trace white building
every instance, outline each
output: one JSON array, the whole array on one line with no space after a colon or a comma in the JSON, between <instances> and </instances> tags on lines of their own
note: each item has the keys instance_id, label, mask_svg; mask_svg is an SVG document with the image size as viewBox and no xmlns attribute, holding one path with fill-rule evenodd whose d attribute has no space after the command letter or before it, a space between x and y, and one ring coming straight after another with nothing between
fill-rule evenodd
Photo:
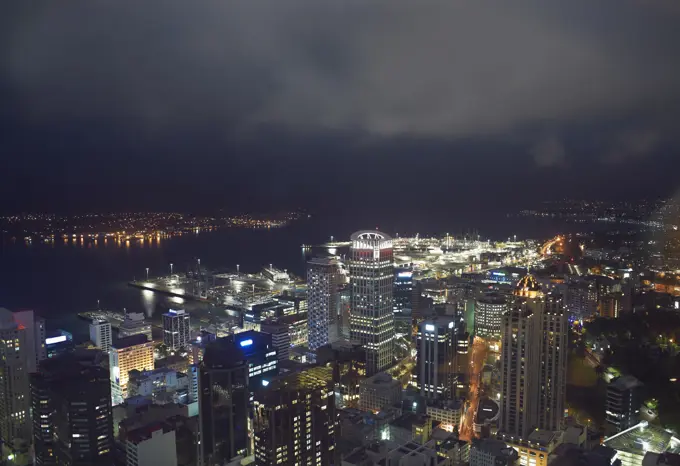
<instances>
[{"instance_id":1,"label":"white building","mask_svg":"<svg viewBox=\"0 0 680 466\"><path fill-rule=\"evenodd\" d=\"M339 263L335 258L315 258L308 261L307 268L308 342L309 351L313 352L331 342L331 327L337 327L337 303L338 297Z\"/></svg>"},{"instance_id":2,"label":"white building","mask_svg":"<svg viewBox=\"0 0 680 466\"><path fill-rule=\"evenodd\" d=\"M490 293L476 300L474 314L474 321L475 335L484 338L495 340L500 339L501 333L501 322L502 316L508 309L508 304L506 298L499 294L495 293Z\"/></svg>"},{"instance_id":3,"label":"white building","mask_svg":"<svg viewBox=\"0 0 680 466\"><path fill-rule=\"evenodd\" d=\"M350 290L351 296L350 339L361 343L366 348L366 372L369 377L388 368L394 361L393 347L395 334L393 307L393 290L394 282L392 238L384 233L374 230L358 231L351 235L351 245L349 255Z\"/></svg>"},{"instance_id":4,"label":"white building","mask_svg":"<svg viewBox=\"0 0 680 466\"><path fill-rule=\"evenodd\" d=\"M3 454L12 454L13 449L19 440L29 440L31 435L30 408L30 397L29 380L27 366L27 353L29 353L26 341L26 328L22 325L16 323L12 312L0 307L0 434L3 446Z\"/></svg>"},{"instance_id":5,"label":"white building","mask_svg":"<svg viewBox=\"0 0 680 466\"><path fill-rule=\"evenodd\" d=\"M290 359L291 337L289 330L290 325L284 322L279 322L275 321L269 322L266 321L261 323L261 332L272 334L272 343L277 352L277 357L280 361L284 361Z\"/></svg>"},{"instance_id":6,"label":"white building","mask_svg":"<svg viewBox=\"0 0 680 466\"><path fill-rule=\"evenodd\" d=\"M150 397L165 392L169 393L184 389L189 389L190 378L186 376L178 374L175 370L168 368L161 368L151 371L142 371L134 370L129 372L128 389L128 397L137 396Z\"/></svg>"},{"instance_id":7,"label":"white building","mask_svg":"<svg viewBox=\"0 0 680 466\"><path fill-rule=\"evenodd\" d=\"M386 373L379 373L371 377L360 381L359 386L359 398L360 408L365 411L377 412L386 407L401 403L402 391L400 382Z\"/></svg>"},{"instance_id":8,"label":"white building","mask_svg":"<svg viewBox=\"0 0 680 466\"><path fill-rule=\"evenodd\" d=\"M164 344L170 349L177 350L181 348L188 348L191 342L190 333L190 316L185 310L174 310L170 309L167 313L163 314Z\"/></svg>"},{"instance_id":9,"label":"white building","mask_svg":"<svg viewBox=\"0 0 680 466\"><path fill-rule=\"evenodd\" d=\"M440 421L442 423L441 428L449 432L453 432L456 427L459 426L464 413L464 403L457 400L450 400L443 402L428 402L426 410L426 414L436 421Z\"/></svg>"},{"instance_id":10,"label":"white building","mask_svg":"<svg viewBox=\"0 0 680 466\"><path fill-rule=\"evenodd\" d=\"M119 339L138 334L145 334L149 340L152 340L152 331L151 324L145 320L145 317L143 313L126 313L123 322L119 328L118 335Z\"/></svg>"},{"instance_id":11,"label":"white building","mask_svg":"<svg viewBox=\"0 0 680 466\"><path fill-rule=\"evenodd\" d=\"M110 322L103 320L93 320L89 326L90 339L96 347L107 353L110 351L112 342L112 330Z\"/></svg>"},{"instance_id":12,"label":"white building","mask_svg":"<svg viewBox=\"0 0 680 466\"><path fill-rule=\"evenodd\" d=\"M126 441L126 462L127 466L144 466L148 465L161 466L177 466L176 438L174 429L167 423L157 423L133 430L128 433Z\"/></svg>"}]
</instances>

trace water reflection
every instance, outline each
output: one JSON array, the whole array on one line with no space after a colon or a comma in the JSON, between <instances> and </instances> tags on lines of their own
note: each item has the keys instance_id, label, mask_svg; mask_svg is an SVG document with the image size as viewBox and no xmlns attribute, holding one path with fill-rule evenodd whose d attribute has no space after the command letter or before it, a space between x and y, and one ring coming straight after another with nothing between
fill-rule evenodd
<instances>
[{"instance_id":1,"label":"water reflection","mask_svg":"<svg viewBox=\"0 0 680 466\"><path fill-rule=\"evenodd\" d=\"M157 302L156 294L153 291L144 289L146 290L142 290L142 301L144 309L145 314L147 318L151 318Z\"/></svg>"}]
</instances>

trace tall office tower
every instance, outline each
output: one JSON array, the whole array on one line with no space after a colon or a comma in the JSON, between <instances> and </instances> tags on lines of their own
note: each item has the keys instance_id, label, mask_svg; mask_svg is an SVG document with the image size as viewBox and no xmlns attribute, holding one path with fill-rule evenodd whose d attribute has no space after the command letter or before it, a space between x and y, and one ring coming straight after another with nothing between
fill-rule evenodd
<instances>
[{"instance_id":1,"label":"tall office tower","mask_svg":"<svg viewBox=\"0 0 680 466\"><path fill-rule=\"evenodd\" d=\"M198 382L199 410L199 425L201 438L199 444L199 465L221 464L240 454L246 454L251 450L248 436L249 428L248 410L249 402L249 365L241 345L245 341L227 337L218 339L206 347L203 359L199 367Z\"/></svg>"},{"instance_id":2,"label":"tall office tower","mask_svg":"<svg viewBox=\"0 0 680 466\"><path fill-rule=\"evenodd\" d=\"M188 348L191 342L190 331L190 315L183 310L171 310L163 314L164 344L169 348L173 350L178 350L181 348Z\"/></svg>"},{"instance_id":3,"label":"tall office tower","mask_svg":"<svg viewBox=\"0 0 680 466\"><path fill-rule=\"evenodd\" d=\"M108 371L100 365L105 355L97 350L82 350L42 361L39 367L39 372L31 375L31 403L33 415L33 435L35 458L35 465L111 465L114 447L111 390Z\"/></svg>"},{"instance_id":4,"label":"tall office tower","mask_svg":"<svg viewBox=\"0 0 680 466\"><path fill-rule=\"evenodd\" d=\"M12 312L0 307L0 439L5 457L16 452L21 446L22 442L27 440L30 436L29 387L27 360L26 328L16 323Z\"/></svg>"},{"instance_id":5,"label":"tall office tower","mask_svg":"<svg viewBox=\"0 0 680 466\"><path fill-rule=\"evenodd\" d=\"M456 333L455 325L452 318L440 318L426 319L420 323L416 341L417 355L414 378L422 396L429 399L444 399L452 397L455 385L456 364L455 363L457 346L455 337Z\"/></svg>"},{"instance_id":6,"label":"tall office tower","mask_svg":"<svg viewBox=\"0 0 680 466\"><path fill-rule=\"evenodd\" d=\"M533 276L527 275L519 283L515 293L516 299L510 310L503 315L502 322L501 389L501 409L499 431L512 437L525 438L536 426L539 397L537 378L540 361L540 342L537 337L536 329L541 319L543 300L543 294Z\"/></svg>"},{"instance_id":7,"label":"tall office tower","mask_svg":"<svg viewBox=\"0 0 680 466\"><path fill-rule=\"evenodd\" d=\"M542 430L553 431L561 431L566 399L568 343L568 317L561 294L549 293L545 297L545 307L540 324L540 363L538 385L540 396L537 427Z\"/></svg>"},{"instance_id":8,"label":"tall office tower","mask_svg":"<svg viewBox=\"0 0 680 466\"><path fill-rule=\"evenodd\" d=\"M395 315L400 314L406 314L411 317L413 309L413 270L409 267L400 267L395 269L394 287L393 296L393 311Z\"/></svg>"},{"instance_id":9,"label":"tall office tower","mask_svg":"<svg viewBox=\"0 0 680 466\"><path fill-rule=\"evenodd\" d=\"M122 403L127 396L127 389L129 378L129 372L133 370L146 371L154 369L154 347L153 342L148 341L146 335L141 334L117 340L111 347L109 357L109 361L111 384L111 393L114 406Z\"/></svg>"},{"instance_id":10,"label":"tall office tower","mask_svg":"<svg viewBox=\"0 0 680 466\"><path fill-rule=\"evenodd\" d=\"M505 297L497 293L488 293L478 298L475 303L474 310L474 325L475 335L486 339L497 340L501 338L501 322L502 316L508 309L508 303Z\"/></svg>"},{"instance_id":11,"label":"tall office tower","mask_svg":"<svg viewBox=\"0 0 680 466\"><path fill-rule=\"evenodd\" d=\"M89 326L90 339L96 347L107 353L110 351L112 342L112 331L110 322L103 320L94 319Z\"/></svg>"},{"instance_id":12,"label":"tall office tower","mask_svg":"<svg viewBox=\"0 0 680 466\"><path fill-rule=\"evenodd\" d=\"M255 466L292 466L296 465L315 466L336 466L340 463L336 450L335 438L339 431L338 425L339 421L335 405L331 369L317 367L277 380L264 389L256 392L254 401Z\"/></svg>"},{"instance_id":13,"label":"tall office tower","mask_svg":"<svg viewBox=\"0 0 680 466\"><path fill-rule=\"evenodd\" d=\"M335 333L337 336L337 310L339 275L339 265L337 260L333 258L314 258L307 263L307 292L308 314L308 347L310 352L314 352L320 347L328 344L331 333L331 327L335 327Z\"/></svg>"},{"instance_id":14,"label":"tall office tower","mask_svg":"<svg viewBox=\"0 0 680 466\"><path fill-rule=\"evenodd\" d=\"M628 375L615 378L609 384L607 388L607 395L605 404L606 422L606 434L611 435L628 429L638 424L640 417L640 411L642 404L642 383L633 376Z\"/></svg>"},{"instance_id":15,"label":"tall office tower","mask_svg":"<svg viewBox=\"0 0 680 466\"><path fill-rule=\"evenodd\" d=\"M118 335L119 338L126 338L126 337L138 334L143 334L147 335L148 340L152 340L152 333L151 324L145 321L145 317L143 313L126 313L124 319L119 328Z\"/></svg>"},{"instance_id":16,"label":"tall office tower","mask_svg":"<svg viewBox=\"0 0 680 466\"><path fill-rule=\"evenodd\" d=\"M283 321L279 321L275 319L263 321L261 324L261 332L270 334L272 337L272 344L277 353L277 357L279 361L285 361L290 359L291 336L289 332L289 325Z\"/></svg>"},{"instance_id":17,"label":"tall office tower","mask_svg":"<svg viewBox=\"0 0 680 466\"><path fill-rule=\"evenodd\" d=\"M37 370L37 364L46 357L45 339L46 337L45 322L43 318L34 316L34 310L22 310L13 312L13 320L19 325L25 327L26 343L26 359L27 369L30 374Z\"/></svg>"},{"instance_id":18,"label":"tall office tower","mask_svg":"<svg viewBox=\"0 0 680 466\"><path fill-rule=\"evenodd\" d=\"M394 320L393 309L393 287L394 283L392 239L387 235L378 231L358 231L351 236L349 263L351 298L350 339L360 342L366 348L366 370L369 377L389 367L393 361Z\"/></svg>"}]
</instances>

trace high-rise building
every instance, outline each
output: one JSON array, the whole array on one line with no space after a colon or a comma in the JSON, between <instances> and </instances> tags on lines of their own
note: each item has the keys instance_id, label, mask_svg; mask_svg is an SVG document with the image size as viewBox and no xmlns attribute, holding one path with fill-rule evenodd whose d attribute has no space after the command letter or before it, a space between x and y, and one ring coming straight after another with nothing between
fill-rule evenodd
<instances>
[{"instance_id":1,"label":"high-rise building","mask_svg":"<svg viewBox=\"0 0 680 466\"><path fill-rule=\"evenodd\" d=\"M38 372L31 375L31 403L33 415L33 437L36 465L111 465L114 447L111 390L108 371L100 365L105 355L97 350L82 350L42 361Z\"/></svg>"},{"instance_id":2,"label":"high-rise building","mask_svg":"<svg viewBox=\"0 0 680 466\"><path fill-rule=\"evenodd\" d=\"M606 424L606 433L610 435L626 430L638 424L640 420L640 410L642 406L642 383L633 376L628 375L618 377L612 380L607 387L607 395L605 404Z\"/></svg>"},{"instance_id":3,"label":"high-rise building","mask_svg":"<svg viewBox=\"0 0 680 466\"><path fill-rule=\"evenodd\" d=\"M169 349L178 350L181 348L188 348L191 342L190 331L190 315L183 310L176 310L170 309L168 312L163 314L164 343Z\"/></svg>"},{"instance_id":4,"label":"high-rise building","mask_svg":"<svg viewBox=\"0 0 680 466\"><path fill-rule=\"evenodd\" d=\"M337 310L339 275L339 265L337 259L331 258L314 258L309 261L307 265L308 344L309 351L313 353L320 347L329 344L331 333L337 334L337 327L338 321ZM335 331L331 332L333 326Z\"/></svg>"},{"instance_id":5,"label":"high-rise building","mask_svg":"<svg viewBox=\"0 0 680 466\"><path fill-rule=\"evenodd\" d=\"M280 322L275 319L261 322L261 332L271 334L273 346L277 352L277 356L280 361L290 360L291 336L289 330L290 325L283 321Z\"/></svg>"},{"instance_id":6,"label":"high-rise building","mask_svg":"<svg viewBox=\"0 0 680 466\"><path fill-rule=\"evenodd\" d=\"M474 327L475 335L486 339L495 340L499 340L501 336L501 322L502 316L508 309L508 303L506 298L498 293L488 293L478 298L475 303L474 310Z\"/></svg>"},{"instance_id":7,"label":"high-rise building","mask_svg":"<svg viewBox=\"0 0 680 466\"><path fill-rule=\"evenodd\" d=\"M499 431L511 437L526 439L530 432L535 429L555 431L560 430L564 411L566 393L567 347L567 318L561 296L552 294L545 295L533 275L527 275L518 284L511 309L504 314L502 321L501 390L501 410Z\"/></svg>"},{"instance_id":8,"label":"high-rise building","mask_svg":"<svg viewBox=\"0 0 680 466\"><path fill-rule=\"evenodd\" d=\"M365 411L377 412L381 410L385 407L390 407L394 405L401 405L402 395L402 390L401 383L386 373L379 373L371 377L361 380L359 384L359 408Z\"/></svg>"},{"instance_id":9,"label":"high-rise building","mask_svg":"<svg viewBox=\"0 0 680 466\"><path fill-rule=\"evenodd\" d=\"M378 231L360 231L352 234L349 261L351 299L350 338L361 343L366 349L367 376L371 376L389 367L393 362L394 319L393 310L393 289L394 283L392 239L387 235Z\"/></svg>"},{"instance_id":10,"label":"high-rise building","mask_svg":"<svg viewBox=\"0 0 680 466\"><path fill-rule=\"evenodd\" d=\"M566 399L568 345L568 317L562 296L555 293L548 293L545 297L545 306L540 323L539 333L540 347L540 362L538 388L540 392L537 427L542 430L549 431L558 431L562 429Z\"/></svg>"},{"instance_id":11,"label":"high-rise building","mask_svg":"<svg viewBox=\"0 0 680 466\"><path fill-rule=\"evenodd\" d=\"M249 338L243 339L226 337L218 339L207 346L199 368L198 381L200 440L198 464L221 464L241 454L246 454L251 450L248 436L249 426L248 412L250 392L249 387L249 364L243 350L243 343L248 342Z\"/></svg>"},{"instance_id":12,"label":"high-rise building","mask_svg":"<svg viewBox=\"0 0 680 466\"><path fill-rule=\"evenodd\" d=\"M410 318L412 313L413 301L413 270L409 267L400 267L395 269L394 287L393 296L393 310L395 315L400 314L408 314Z\"/></svg>"},{"instance_id":13,"label":"high-rise building","mask_svg":"<svg viewBox=\"0 0 680 466\"><path fill-rule=\"evenodd\" d=\"M21 310L13 312L13 319L19 325L25 327L26 331L26 346L27 370L30 374L36 371L38 362L47 358L45 344L46 335L45 320L40 317L36 317L33 310Z\"/></svg>"},{"instance_id":14,"label":"high-rise building","mask_svg":"<svg viewBox=\"0 0 680 466\"><path fill-rule=\"evenodd\" d=\"M118 338L124 338L139 334L143 334L147 335L148 340L152 340L152 331L151 324L145 320L145 317L143 313L130 313L126 312L124 319L118 330Z\"/></svg>"},{"instance_id":15,"label":"high-rise building","mask_svg":"<svg viewBox=\"0 0 680 466\"><path fill-rule=\"evenodd\" d=\"M438 317L427 319L420 323L417 336L416 345L417 353L414 379L421 395L429 399L441 399L450 398L454 392L456 368L455 360L457 348L455 323L453 318Z\"/></svg>"},{"instance_id":16,"label":"high-rise building","mask_svg":"<svg viewBox=\"0 0 680 466\"><path fill-rule=\"evenodd\" d=\"M145 335L140 334L120 339L112 345L109 355L109 361L111 384L111 391L113 403L115 405L122 403L127 396L127 388L129 377L129 372L133 370L144 371L154 370L154 351L153 342L148 341Z\"/></svg>"},{"instance_id":17,"label":"high-rise building","mask_svg":"<svg viewBox=\"0 0 680 466\"><path fill-rule=\"evenodd\" d=\"M319 466L339 466L339 457L336 450L335 438L339 433L339 422L335 405L331 369L327 368L317 367L276 380L255 394L254 409L255 466L292 466L296 465Z\"/></svg>"},{"instance_id":18,"label":"high-rise building","mask_svg":"<svg viewBox=\"0 0 680 466\"><path fill-rule=\"evenodd\" d=\"M28 351L26 340L26 328L22 325L16 323L12 312L0 307L0 438L4 455L14 455L20 444L30 438L29 385L29 376L27 368L27 362L32 352Z\"/></svg>"},{"instance_id":19,"label":"high-rise building","mask_svg":"<svg viewBox=\"0 0 680 466\"><path fill-rule=\"evenodd\" d=\"M112 331L110 322L103 320L93 320L89 326L90 339L96 347L107 353L110 351L112 342Z\"/></svg>"}]
</instances>

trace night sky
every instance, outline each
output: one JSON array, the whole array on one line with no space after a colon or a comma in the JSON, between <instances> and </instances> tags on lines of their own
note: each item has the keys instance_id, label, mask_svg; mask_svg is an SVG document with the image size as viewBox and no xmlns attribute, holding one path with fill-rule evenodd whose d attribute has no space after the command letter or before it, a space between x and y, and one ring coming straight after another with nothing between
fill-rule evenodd
<instances>
[{"instance_id":1,"label":"night sky","mask_svg":"<svg viewBox=\"0 0 680 466\"><path fill-rule=\"evenodd\" d=\"M489 0L481 2L379 0L136 1L73 0L66 2L5 1L0 8L0 210L194 210L224 208L236 211L304 207L316 212L327 209L383 210L395 215L426 211L500 211L560 197L620 199L671 195L680 188L680 5L677 1L578 0L561 2Z\"/></svg>"}]
</instances>

